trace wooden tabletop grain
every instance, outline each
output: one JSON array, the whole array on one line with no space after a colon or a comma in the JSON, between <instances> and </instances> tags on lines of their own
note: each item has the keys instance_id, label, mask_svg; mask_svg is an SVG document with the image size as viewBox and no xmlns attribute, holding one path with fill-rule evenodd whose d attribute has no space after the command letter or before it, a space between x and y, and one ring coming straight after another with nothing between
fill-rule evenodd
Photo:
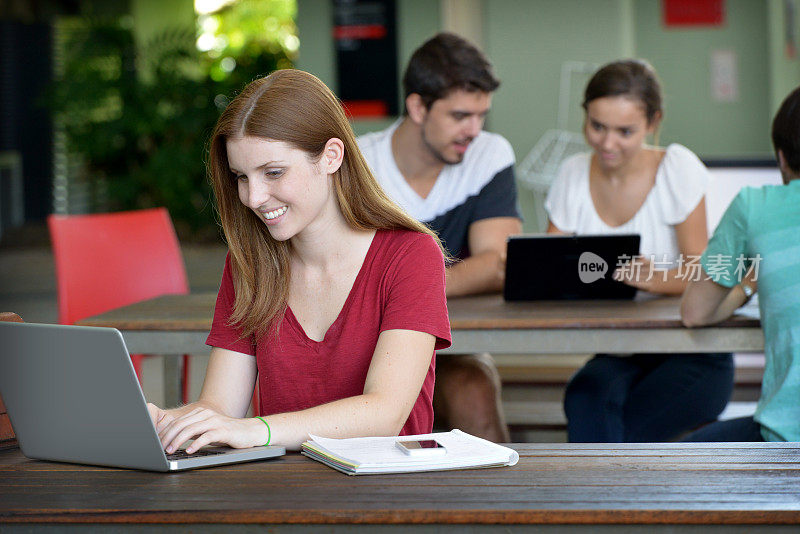
<instances>
[{"instance_id":1,"label":"wooden tabletop grain","mask_svg":"<svg viewBox=\"0 0 800 534\"><path fill-rule=\"evenodd\" d=\"M646 328L681 328L678 297L647 298L630 301L565 301L505 302L500 295L485 295L481 296L448 299L448 306L452 330L481 329L577 329L598 328L621 329ZM134 304L82 320L79 324L90 326L110 326L121 330L144 331L153 330L168 331L172 330L209 332L216 295L209 293L183 295L169 295ZM736 316L716 326L721 327L759 327L759 320Z\"/></svg>"},{"instance_id":2,"label":"wooden tabletop grain","mask_svg":"<svg viewBox=\"0 0 800 534\"><path fill-rule=\"evenodd\" d=\"M407 525L456 524L728 524L786 525L800 522L800 444L515 444L521 461L514 467L410 474L349 477L293 452L280 459L171 474L52 463L25 459L19 451L0 451L0 523L87 523L370 524Z\"/></svg>"}]
</instances>

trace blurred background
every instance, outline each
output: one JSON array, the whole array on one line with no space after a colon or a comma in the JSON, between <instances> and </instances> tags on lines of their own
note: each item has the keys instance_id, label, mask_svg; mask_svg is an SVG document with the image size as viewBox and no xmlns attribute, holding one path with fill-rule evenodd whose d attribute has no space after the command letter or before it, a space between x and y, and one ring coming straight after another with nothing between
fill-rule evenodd
<instances>
[{"instance_id":1,"label":"blurred background","mask_svg":"<svg viewBox=\"0 0 800 534\"><path fill-rule=\"evenodd\" d=\"M260 74L291 66L298 47L295 22L296 4L290 0L219 2L161 0L118 2L86 1L7 2L2 23L3 93L3 132L1 149L6 159L14 159L12 173L22 177L23 222L39 222L49 213L76 213L167 206L181 237L192 241L218 239L204 169L204 143L229 95ZM18 216L7 223L13 227L20 221Z\"/></svg>"},{"instance_id":2,"label":"blurred background","mask_svg":"<svg viewBox=\"0 0 800 534\"><path fill-rule=\"evenodd\" d=\"M796 0L194 0L133 0L110 2L95 0L5 0L0 9L0 240L0 245L33 239L48 213L76 213L167 206L183 242L219 242L204 169L204 146L218 113L244 84L275 69L294 66L315 73L346 101L357 134L385 127L402 108L399 79L412 50L440 30L457 31L485 49L503 83L496 94L486 128L505 135L516 151L527 231L538 231L542 222L539 202L549 183L546 170L581 142L580 93L591 71L604 62L625 57L641 57L653 63L664 85L666 114L658 143L681 142L712 164L719 161L769 163L772 159L768 131L771 116L785 94L800 81L800 64L796 50ZM575 136L552 136L552 130Z\"/></svg>"},{"instance_id":3,"label":"blurred background","mask_svg":"<svg viewBox=\"0 0 800 534\"><path fill-rule=\"evenodd\" d=\"M593 69L608 61L629 57L646 58L659 72L665 95L665 119L656 143L681 142L714 167L775 167L769 139L770 119L782 99L800 80L800 60L797 54L797 0L116 0L4 0L0 5L0 268L0 300L8 310L23 286L53 286L53 277L20 268L22 283L10 274L14 266L40 262L11 255L25 249L50 246L44 221L49 213L74 214L164 206L168 209L188 258L197 247L224 247L215 217L204 165L206 142L218 114L245 83L279 68L296 67L316 74L342 98L358 134L386 127L402 110L401 73L413 50L438 31L447 30L463 34L485 50L502 82L485 127L509 139L516 153L521 206L527 233L544 229L542 201L561 159L583 147L581 92ZM218 265L198 287L217 284ZM33 320L53 319L49 311L34 312Z\"/></svg>"},{"instance_id":4,"label":"blurred background","mask_svg":"<svg viewBox=\"0 0 800 534\"><path fill-rule=\"evenodd\" d=\"M342 98L358 134L386 127L402 110L400 78L412 51L440 30L455 31L479 45L492 61L501 83L485 128L506 136L516 152L521 205L527 233L544 229L542 202L560 160L583 147L581 93L592 71L602 63L632 56L648 60L660 75L665 96L665 116L657 144L683 143L714 169L766 169L772 180L777 176L769 137L770 119L785 95L800 82L800 59L797 54L798 0L50 0L1 0L0 5L0 309L16 311L30 322L57 322L54 269L45 220L49 213L76 214L163 206L168 209L179 236L192 292L217 290L226 250L216 222L204 165L206 143L218 115L233 95L251 80L279 68L296 67L317 75ZM194 383L202 380L203 365L193 365ZM732 198L731 180L715 186ZM159 382L145 380L148 390L158 392Z\"/></svg>"}]
</instances>

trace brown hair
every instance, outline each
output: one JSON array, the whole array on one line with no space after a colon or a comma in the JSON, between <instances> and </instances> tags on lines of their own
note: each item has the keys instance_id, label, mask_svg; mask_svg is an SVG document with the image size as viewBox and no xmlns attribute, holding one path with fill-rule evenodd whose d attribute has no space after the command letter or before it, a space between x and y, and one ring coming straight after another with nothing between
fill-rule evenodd
<instances>
[{"instance_id":1,"label":"brown hair","mask_svg":"<svg viewBox=\"0 0 800 534\"><path fill-rule=\"evenodd\" d=\"M419 94L428 110L436 100L447 97L451 91L461 89L470 92L482 92L491 93L499 87L500 81L494 77L491 64L483 53L469 41L453 33L442 32L427 41L414 52L407 67L403 78L404 96L406 98L413 93Z\"/></svg>"},{"instance_id":2,"label":"brown hair","mask_svg":"<svg viewBox=\"0 0 800 534\"><path fill-rule=\"evenodd\" d=\"M243 337L254 334L261 335L278 325L286 306L290 276L289 243L273 239L264 223L239 200L236 180L228 165L226 142L229 138L253 137L284 142L307 153L310 159L318 161L328 140L336 137L344 143L344 156L340 169L333 174L333 184L339 208L348 224L355 229L407 229L431 235L438 240L433 232L394 204L377 183L357 145L353 132L339 101L326 85L313 75L299 70L287 69L277 71L250 83L231 101L218 120L210 141L208 164L208 173L213 186L221 222L230 251L235 297L234 307L230 322L241 329Z\"/></svg>"},{"instance_id":3,"label":"brown hair","mask_svg":"<svg viewBox=\"0 0 800 534\"><path fill-rule=\"evenodd\" d=\"M661 87L655 71L650 64L642 60L623 60L610 63L600 68L592 77L586 86L582 107L586 110L590 102L599 98L615 96L624 96L640 102L644 107L645 116L650 124L663 112Z\"/></svg>"},{"instance_id":4,"label":"brown hair","mask_svg":"<svg viewBox=\"0 0 800 534\"><path fill-rule=\"evenodd\" d=\"M777 156L778 149L782 152L787 165L794 174L800 172L800 87L793 90L783 101L772 122L771 134L774 148Z\"/></svg>"}]
</instances>

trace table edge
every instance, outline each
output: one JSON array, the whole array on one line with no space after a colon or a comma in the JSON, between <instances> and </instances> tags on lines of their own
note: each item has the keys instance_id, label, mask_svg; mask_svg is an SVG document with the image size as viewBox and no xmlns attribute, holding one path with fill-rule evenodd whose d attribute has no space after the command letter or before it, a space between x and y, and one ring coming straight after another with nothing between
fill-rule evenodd
<instances>
[{"instance_id":1,"label":"table edge","mask_svg":"<svg viewBox=\"0 0 800 534\"><path fill-rule=\"evenodd\" d=\"M745 524L797 524L800 520L800 510L753 509L749 510L625 509L598 510L582 509L551 509L467 510L463 509L445 510L317 510L221 510L139 511L99 510L44 512L29 510L0 512L0 523L112 523L206 524L212 523L229 524L506 524Z\"/></svg>"}]
</instances>

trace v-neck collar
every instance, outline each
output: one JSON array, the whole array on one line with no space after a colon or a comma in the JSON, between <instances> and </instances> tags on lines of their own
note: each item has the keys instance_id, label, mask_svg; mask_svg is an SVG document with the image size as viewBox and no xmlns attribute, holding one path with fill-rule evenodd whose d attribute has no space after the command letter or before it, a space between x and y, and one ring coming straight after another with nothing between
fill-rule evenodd
<instances>
[{"instance_id":1,"label":"v-neck collar","mask_svg":"<svg viewBox=\"0 0 800 534\"><path fill-rule=\"evenodd\" d=\"M426 197L419 195L410 185L400 170L397 164L392 147L392 139L403 119L399 119L391 126L391 130L387 136L389 160L392 173L396 176L399 187L404 191L403 195L414 203L413 210L418 211L424 206L432 204L436 195L441 187L442 178L449 166L445 165L437 176L433 186Z\"/></svg>"},{"instance_id":2,"label":"v-neck collar","mask_svg":"<svg viewBox=\"0 0 800 534\"><path fill-rule=\"evenodd\" d=\"M363 283L363 278L367 276L366 271L368 265L371 264L377 250L379 240L382 239L383 230L376 230L364 259L357 275L349 291L346 299L336 318L326 331L321 341L311 339L292 311L290 306L287 304L284 316L285 321L300 334L300 339L307 345L316 349L330 339L328 338L342 330L344 318L353 301L355 292Z\"/></svg>"},{"instance_id":3,"label":"v-neck collar","mask_svg":"<svg viewBox=\"0 0 800 534\"><path fill-rule=\"evenodd\" d=\"M646 208L656 194L656 190L663 179L662 175L668 151L672 145L669 145L666 150L657 167L653 185L648 192L644 200L637 210L629 219L618 225L609 225L600 215L591 194L591 171L592 153L589 154L588 163L588 170L586 176L586 193L589 198L589 203L595 220L600 222L600 224L611 231L614 231L626 228L634 222Z\"/></svg>"}]
</instances>

